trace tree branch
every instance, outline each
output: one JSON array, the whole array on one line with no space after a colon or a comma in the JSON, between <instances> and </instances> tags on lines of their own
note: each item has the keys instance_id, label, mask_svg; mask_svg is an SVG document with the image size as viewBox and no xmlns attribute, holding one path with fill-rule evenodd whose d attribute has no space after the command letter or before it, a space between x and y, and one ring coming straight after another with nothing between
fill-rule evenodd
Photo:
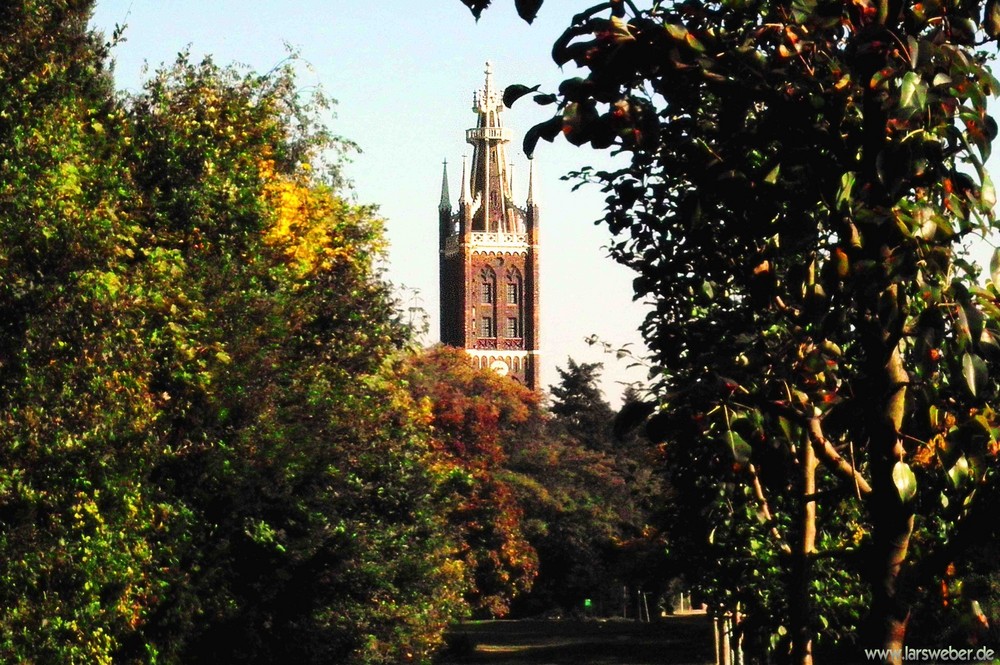
<instances>
[{"instance_id":1,"label":"tree branch","mask_svg":"<svg viewBox=\"0 0 1000 665\"><path fill-rule=\"evenodd\" d=\"M821 461L836 475L846 480L853 482L857 491L861 495L866 496L870 494L872 490L870 484L857 470L855 466L843 458L826 438L822 430L822 423L818 417L810 417L807 422L809 437L816 452Z\"/></svg>"},{"instance_id":2,"label":"tree branch","mask_svg":"<svg viewBox=\"0 0 1000 665\"><path fill-rule=\"evenodd\" d=\"M747 471L752 479L751 485L754 493L755 498L766 522L772 525L770 531L775 538L783 554L789 555L792 553L791 548L781 535L776 526L765 494L754 465L752 463L747 465Z\"/></svg>"}]
</instances>

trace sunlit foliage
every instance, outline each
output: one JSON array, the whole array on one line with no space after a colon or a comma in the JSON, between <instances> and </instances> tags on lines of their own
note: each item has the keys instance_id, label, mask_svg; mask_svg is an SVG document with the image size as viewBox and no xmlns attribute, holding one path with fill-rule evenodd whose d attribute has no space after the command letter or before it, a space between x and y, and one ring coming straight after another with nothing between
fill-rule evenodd
<instances>
[{"instance_id":1,"label":"sunlit foliage","mask_svg":"<svg viewBox=\"0 0 1000 665\"><path fill-rule=\"evenodd\" d=\"M452 506L440 456L430 445L426 413L387 372L387 362L408 339L381 273L384 229L374 210L348 201L340 192L338 161L347 145L318 126L323 100L300 97L290 64L263 76L179 58L131 96L114 94L102 40L86 31L90 2L25 1L0 8L0 172L0 660L7 662L151 663L288 662L398 663L427 661L449 620L462 611L465 571L445 517Z\"/></svg>"}]
</instances>

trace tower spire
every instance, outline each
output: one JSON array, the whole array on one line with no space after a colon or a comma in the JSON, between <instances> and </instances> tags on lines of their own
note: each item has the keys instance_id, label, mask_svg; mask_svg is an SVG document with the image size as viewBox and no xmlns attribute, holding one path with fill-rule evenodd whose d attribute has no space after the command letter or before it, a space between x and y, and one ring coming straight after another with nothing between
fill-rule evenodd
<instances>
[{"instance_id":1,"label":"tower spire","mask_svg":"<svg viewBox=\"0 0 1000 665\"><path fill-rule=\"evenodd\" d=\"M511 194L505 145L511 140L510 131L503 127L501 113L503 109L501 94L494 84L492 63L486 62L484 86L473 97L473 110L478 116L477 126L466 131L466 140L473 148L470 178L471 196L477 207L472 220L473 230L490 233L509 232L515 228L514 211L510 206Z\"/></svg>"},{"instance_id":2,"label":"tower spire","mask_svg":"<svg viewBox=\"0 0 1000 665\"><path fill-rule=\"evenodd\" d=\"M442 181L441 196L439 206L439 210L443 211L447 210L451 210L450 196L448 183L447 168L447 160L443 160L443 170Z\"/></svg>"}]
</instances>

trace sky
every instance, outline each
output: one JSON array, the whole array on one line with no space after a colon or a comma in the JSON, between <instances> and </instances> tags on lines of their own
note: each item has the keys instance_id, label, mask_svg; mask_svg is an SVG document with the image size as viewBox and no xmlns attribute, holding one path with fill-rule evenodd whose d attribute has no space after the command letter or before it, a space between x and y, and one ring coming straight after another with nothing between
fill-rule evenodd
<instances>
[{"instance_id":1,"label":"sky","mask_svg":"<svg viewBox=\"0 0 1000 665\"><path fill-rule=\"evenodd\" d=\"M551 45L582 6L578 0L546 0L535 22L529 26L516 16L513 0L497 0L477 23L460 0L358 2L351 0L98 0L91 26L110 36L116 25L125 25L124 41L113 49L117 87L138 92L149 73L187 49L196 61L209 54L218 64L235 64L266 73L287 58L290 47L301 57L299 84L306 93L318 87L338 102L327 122L333 132L358 144L362 152L353 156L346 172L358 203L375 204L386 219L390 248L387 276L415 306L423 307L430 319L429 343L438 339L437 230L443 160L448 160L452 203L456 204L463 155L472 156L463 134L475 124L471 95L483 86L485 62L492 61L495 81L500 88L512 83L541 84L543 90L555 90L560 81L575 73L559 69L550 58ZM540 256L542 384L555 385L567 360L605 363L603 390L611 403L619 404L624 383L644 380L645 370L585 342L592 334L616 347L643 350L638 330L646 309L632 300L632 272L607 258L608 230L592 223L602 215L603 195L593 186L577 190L560 176L586 164L607 164L608 155L558 141L540 144L535 153L535 200L541 205ZM507 152L514 165L514 196L521 204L526 196L527 161L521 149L521 136L530 126L547 118L549 111L524 100L505 112L504 122L515 134Z\"/></svg>"}]
</instances>

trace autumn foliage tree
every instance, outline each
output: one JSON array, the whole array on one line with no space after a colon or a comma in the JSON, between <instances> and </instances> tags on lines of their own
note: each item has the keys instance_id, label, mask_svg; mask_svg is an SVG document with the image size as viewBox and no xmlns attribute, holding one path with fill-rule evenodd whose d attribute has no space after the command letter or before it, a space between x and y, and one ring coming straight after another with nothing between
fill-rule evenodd
<instances>
[{"instance_id":1,"label":"autumn foliage tree","mask_svg":"<svg viewBox=\"0 0 1000 665\"><path fill-rule=\"evenodd\" d=\"M555 62L583 68L551 95L520 85L507 89L507 102L529 93L557 112L527 134L526 151L561 134L571 143L616 151L628 160L620 169L580 172L608 193L605 221L614 236L613 256L636 270L635 293L655 303L642 329L655 358L660 400L649 426L653 435L696 449L686 454L711 499L718 568L759 556L771 573L755 584L750 570L714 579L713 587L728 594L720 609L733 610L743 597L775 597L752 618L767 650L797 663L811 662L814 636L828 630L821 608L848 586L829 585L828 560L867 585L868 617L861 622L860 645L901 648L916 592L939 581L952 558L974 539L975 494L996 475L998 420L990 405L997 395L1000 322L999 270L985 287L962 250L965 240L991 232L996 191L983 166L998 130L985 105L997 87L980 49L1000 34L997 3L822 0L642 3L614 0L584 9L552 47ZM529 21L542 2L516 3ZM466 1L476 13L490 3Z\"/></svg>"},{"instance_id":2,"label":"autumn foliage tree","mask_svg":"<svg viewBox=\"0 0 1000 665\"><path fill-rule=\"evenodd\" d=\"M533 445L544 432L539 396L516 382L490 371L473 368L464 350L445 347L436 347L408 358L399 371L411 394L430 410L436 448L451 467L449 484L458 499L450 518L463 545L460 554L471 579L468 596L472 608L487 616L501 617L507 614L514 599L531 588L539 566L536 551L526 539L523 528L524 510L512 488L509 477L509 458L520 448Z\"/></svg>"},{"instance_id":3,"label":"autumn foliage tree","mask_svg":"<svg viewBox=\"0 0 1000 665\"><path fill-rule=\"evenodd\" d=\"M410 393L430 412L436 447L443 455L450 479L446 486L458 499L449 517L463 545L460 554L472 583L466 596L474 611L484 615L535 615L545 611L581 611L585 597L597 601L605 611L621 607L621 585L638 577L635 552L662 549L647 538L652 499L658 487L650 447L639 441L622 442L612 435L614 413L596 385L601 366L570 361L560 383L551 389L556 398L549 409L542 406L541 395L491 370L474 368L463 350L438 346L405 357L397 371Z\"/></svg>"}]
</instances>

